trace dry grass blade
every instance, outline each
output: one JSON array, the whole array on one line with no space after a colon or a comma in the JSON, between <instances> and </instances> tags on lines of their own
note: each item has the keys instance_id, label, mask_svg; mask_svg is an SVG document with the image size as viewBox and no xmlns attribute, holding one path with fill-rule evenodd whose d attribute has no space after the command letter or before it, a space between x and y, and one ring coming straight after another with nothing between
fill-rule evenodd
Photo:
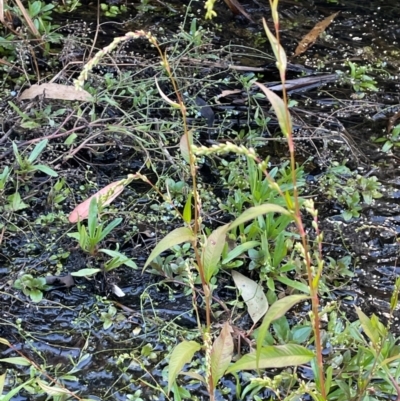
<instances>
[{"instance_id":1,"label":"dry grass blade","mask_svg":"<svg viewBox=\"0 0 400 401\"><path fill-rule=\"evenodd\" d=\"M5 22L4 19L4 0L0 0L0 22L4 23L3 24L3 26Z\"/></svg>"},{"instance_id":2,"label":"dry grass blade","mask_svg":"<svg viewBox=\"0 0 400 401\"><path fill-rule=\"evenodd\" d=\"M293 56L297 56L303 53L310 47L313 45L321 33L325 31L327 27L331 24L334 19L339 13L339 12L333 14L321 21L317 23L311 31L305 36L303 38L298 45Z\"/></svg>"},{"instance_id":3,"label":"dry grass blade","mask_svg":"<svg viewBox=\"0 0 400 401\"><path fill-rule=\"evenodd\" d=\"M41 36L39 32L33 22L27 11L23 5L20 0L15 0L15 1L23 16L31 32L36 38L40 38Z\"/></svg>"}]
</instances>

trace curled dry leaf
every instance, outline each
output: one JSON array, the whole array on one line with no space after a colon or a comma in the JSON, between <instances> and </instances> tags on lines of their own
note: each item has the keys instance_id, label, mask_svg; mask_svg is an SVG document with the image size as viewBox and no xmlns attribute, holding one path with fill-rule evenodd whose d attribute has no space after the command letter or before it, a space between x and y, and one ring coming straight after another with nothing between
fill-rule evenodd
<instances>
[{"instance_id":1,"label":"curled dry leaf","mask_svg":"<svg viewBox=\"0 0 400 401\"><path fill-rule=\"evenodd\" d=\"M326 29L332 22L339 12L333 14L316 24L312 30L305 36L303 38L298 45L293 56L297 56L303 53L310 47L313 45L321 33L323 33Z\"/></svg>"},{"instance_id":2,"label":"curled dry leaf","mask_svg":"<svg viewBox=\"0 0 400 401\"><path fill-rule=\"evenodd\" d=\"M89 214L89 208L91 200L95 197L98 202L101 197L102 206L106 206L109 204L117 197L121 194L124 188L124 184L126 181L126 179L114 182L108 185L90 197L80 204L73 210L69 216L69 222L76 223L83 220L87 218Z\"/></svg>"},{"instance_id":3,"label":"curled dry leaf","mask_svg":"<svg viewBox=\"0 0 400 401\"><path fill-rule=\"evenodd\" d=\"M93 101L92 97L87 91L83 90L78 90L73 86L69 86L53 83L46 83L44 84L36 85L36 84L25 90L22 93L19 97L19 100L27 100L32 99L38 96L43 96L43 98L76 101Z\"/></svg>"}]
</instances>

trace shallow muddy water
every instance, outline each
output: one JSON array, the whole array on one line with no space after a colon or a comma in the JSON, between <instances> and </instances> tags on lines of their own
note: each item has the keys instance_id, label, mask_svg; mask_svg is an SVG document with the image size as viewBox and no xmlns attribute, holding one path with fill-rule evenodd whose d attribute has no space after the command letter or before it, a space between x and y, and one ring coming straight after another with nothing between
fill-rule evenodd
<instances>
[{"instance_id":1,"label":"shallow muddy water","mask_svg":"<svg viewBox=\"0 0 400 401\"><path fill-rule=\"evenodd\" d=\"M43 300L36 304L11 285L20 274L59 277L86 267L98 267L102 262L86 256L66 233L75 229L65 219L75 205L100 188L140 169L155 181L165 173L183 181L188 179L171 160L175 154L179 128L162 101L152 101L144 107L132 104L129 92L112 105L100 98L95 111L103 120L96 127L85 114L82 132L100 134L90 148L84 148L64 160L61 155L66 152L61 141L53 144L52 153L46 154L48 160L58 159L55 164L73 192L65 192L66 200L54 211L48 199L51 183L47 176L36 176L25 193L29 208L4 216L0 261L0 337L9 340L14 349L0 344L0 359L18 355L19 351L80 397L103 400L126 400L139 389L142 400L165 399L167 356L182 332L197 336L197 322L192 309L192 297L177 273L175 280L141 271L147 256L161 238L179 224L168 211L161 213L162 203L157 196L149 197L149 186L134 182L114 204L114 211L124 209L126 219L107 241L108 245L121 244L120 250L135 260L138 270L121 267L108 274L89 279L81 277L67 288L56 280L44 294ZM399 191L399 152L385 153L372 138L385 137L390 119L399 109L400 7L397 1L376 1L335 3L282 1L280 7L283 45L289 57L287 80L312 76L289 90L290 100L296 102L292 109L299 160L306 163L308 194L313 196L318 208L326 255L339 259L350 254L355 277L342 283L330 294L350 316L355 304L367 314L375 313L383 318L390 308L390 299L398 273ZM287 158L286 145L269 140L280 129L267 101L260 100L260 106L272 118L263 131L254 122L254 109L249 109L243 88L252 71L279 94L279 78L260 20L264 16L272 26L267 2L256 1L242 4L255 23L240 15L234 17L224 4L216 4L218 16L212 23L201 21L204 13L201 2L192 2L193 15L188 13L184 26L188 31L194 15L212 39L205 48L214 57L199 62L173 46L186 7L182 2L150 3L155 9L143 13L136 3L124 13L112 18L101 17L96 47L100 48L127 30L145 29L153 32L180 67L175 67L189 100L197 112L188 116L189 123L199 131L198 142L207 145L232 138L232 131L255 132L253 145L263 157L270 155L275 166ZM322 192L320 182L330 164L345 161L350 169L364 176L376 176L382 184L380 191L383 196L360 210L360 217L345 221L341 215L343 207ZM106 73L117 75L135 69L141 70L133 82L154 87L154 66L161 61L146 41L138 40L119 53L124 61L104 63L94 73L102 76ZM72 14L55 17L53 22L72 27L62 29L63 34L79 37L79 28L86 29L80 42L75 43L74 61L86 54L96 28L97 8L90 4L83 14L81 8ZM226 195L219 182L218 171L213 163L205 162L199 172L201 183L210 193L208 216L203 219L213 227L231 217L219 211L217 199ZM376 81L377 91L356 92L350 83L341 83L340 71L348 70L347 60L363 65L376 66L369 73ZM9 140L24 142L36 137L39 132L12 126L16 120L9 107L11 83L6 81L2 105L4 131L9 131ZM290 56L303 36L319 21L337 11L341 11L328 29L307 52L295 58ZM5 389L10 390L29 378L29 367L0 364L2 370L9 369ZM235 400L235 382L228 376L217 391L217 400ZM224 277L215 297L227 301L235 296L231 280ZM13 162L11 144L6 141L0 143L0 168ZM130 122L126 131L137 129L145 143L121 135L121 120ZM203 385L191 384L186 387L194 399L208 400ZM11 400L46 400L45 394L33 395L22 391ZM102 315L116 308L112 327L105 329ZM119 299L113 294L114 284L127 294ZM225 90L234 93L217 102L215 96ZM47 125L42 135L50 135L55 129ZM244 327L252 324L244 316L239 323ZM194 85L190 74L194 71L199 74ZM171 90L164 80L161 84L163 91ZM104 133L114 135L109 144ZM391 328L394 333L400 332L395 323ZM65 70L74 75L72 64ZM71 50L65 54L72 61Z\"/></svg>"}]
</instances>

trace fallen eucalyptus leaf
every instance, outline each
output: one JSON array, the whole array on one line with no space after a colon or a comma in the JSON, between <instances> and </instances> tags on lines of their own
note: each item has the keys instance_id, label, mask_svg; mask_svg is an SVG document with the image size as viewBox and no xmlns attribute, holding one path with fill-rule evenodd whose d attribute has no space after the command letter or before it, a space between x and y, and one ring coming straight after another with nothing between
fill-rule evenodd
<instances>
[{"instance_id":1,"label":"fallen eucalyptus leaf","mask_svg":"<svg viewBox=\"0 0 400 401\"><path fill-rule=\"evenodd\" d=\"M46 83L42 84L37 84L33 85L29 88L23 91L19 97L19 100L29 100L34 98L38 96L43 96L44 98L53 99L76 101L93 101L93 97L85 90L78 90L73 86L68 86L60 84L52 83Z\"/></svg>"}]
</instances>

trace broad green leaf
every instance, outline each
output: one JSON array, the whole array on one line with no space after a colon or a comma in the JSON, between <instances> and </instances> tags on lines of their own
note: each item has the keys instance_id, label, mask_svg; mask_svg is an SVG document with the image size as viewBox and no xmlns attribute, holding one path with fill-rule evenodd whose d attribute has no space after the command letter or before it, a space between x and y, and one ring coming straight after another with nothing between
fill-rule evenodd
<instances>
[{"instance_id":1,"label":"broad green leaf","mask_svg":"<svg viewBox=\"0 0 400 401\"><path fill-rule=\"evenodd\" d=\"M19 193L20 192L15 192L14 194L7 196L8 204L6 204L6 210L14 211L18 211L27 208L29 205L24 202L21 197Z\"/></svg>"},{"instance_id":2,"label":"broad green leaf","mask_svg":"<svg viewBox=\"0 0 400 401\"><path fill-rule=\"evenodd\" d=\"M226 235L231 225L227 224L219 227L210 234L205 243L202 250L202 259L205 275L206 281L208 284L210 280L215 273L223 250L226 242Z\"/></svg>"},{"instance_id":3,"label":"broad green leaf","mask_svg":"<svg viewBox=\"0 0 400 401\"><path fill-rule=\"evenodd\" d=\"M219 380L224 374L230 363L233 355L234 350L234 346L233 339L231 333L233 331L231 327L228 322L225 322L219 335L214 342L211 352L211 374L214 386L215 388Z\"/></svg>"},{"instance_id":4,"label":"broad green leaf","mask_svg":"<svg viewBox=\"0 0 400 401\"><path fill-rule=\"evenodd\" d=\"M286 314L286 312L292 308L296 304L310 298L306 295L290 295L279 300L273 303L266 314L261 325L259 329L257 340L257 349L256 353L257 359L261 356L262 346L263 342L268 330L271 323L275 320Z\"/></svg>"},{"instance_id":5,"label":"broad green leaf","mask_svg":"<svg viewBox=\"0 0 400 401\"><path fill-rule=\"evenodd\" d=\"M47 145L48 141L46 138L38 143L32 151L28 158L29 163L33 163L43 151Z\"/></svg>"},{"instance_id":6,"label":"broad green leaf","mask_svg":"<svg viewBox=\"0 0 400 401\"><path fill-rule=\"evenodd\" d=\"M76 272L72 272L71 275L77 277L89 277L94 275L101 271L101 269L97 268L87 268L83 269L80 269L80 270Z\"/></svg>"},{"instance_id":7,"label":"broad green leaf","mask_svg":"<svg viewBox=\"0 0 400 401\"><path fill-rule=\"evenodd\" d=\"M255 82L253 83L258 86L264 93L268 99L271 103L277 117L280 127L282 131L285 136L292 132L292 126L291 117L289 113L286 108L285 104L281 98L261 83Z\"/></svg>"},{"instance_id":8,"label":"broad green leaf","mask_svg":"<svg viewBox=\"0 0 400 401\"><path fill-rule=\"evenodd\" d=\"M34 167L35 169L40 171L48 175L53 177L57 177L58 175L58 173L54 171L54 170L49 167L45 165L37 165L37 163Z\"/></svg>"},{"instance_id":9,"label":"broad green leaf","mask_svg":"<svg viewBox=\"0 0 400 401\"><path fill-rule=\"evenodd\" d=\"M33 289L29 291L29 295L32 301L36 303L40 302L43 298L43 294L41 290L37 289Z\"/></svg>"},{"instance_id":10,"label":"broad green leaf","mask_svg":"<svg viewBox=\"0 0 400 401\"><path fill-rule=\"evenodd\" d=\"M10 358L6 358L0 359L0 362L4 362L16 365L29 366L31 365L30 361L25 358L21 357L8 357Z\"/></svg>"},{"instance_id":11,"label":"broad green leaf","mask_svg":"<svg viewBox=\"0 0 400 401\"><path fill-rule=\"evenodd\" d=\"M310 362L315 356L313 352L302 346L295 344L285 344L287 345L267 346L261 349L259 361L258 362L256 353L251 353L245 355L227 369L227 373L231 373L246 370L255 370L259 368L281 368L303 364Z\"/></svg>"},{"instance_id":12,"label":"broad green leaf","mask_svg":"<svg viewBox=\"0 0 400 401\"><path fill-rule=\"evenodd\" d=\"M232 271L232 276L236 286L240 292L243 299L247 306L248 312L253 321L253 323L257 323L264 315L268 309L268 302L263 290L263 289L259 284L236 271Z\"/></svg>"},{"instance_id":13,"label":"broad green leaf","mask_svg":"<svg viewBox=\"0 0 400 401\"><path fill-rule=\"evenodd\" d=\"M168 395L174 382L177 376L180 372L185 364L190 362L194 356L195 352L199 351L201 347L197 342L193 341L183 341L176 346L172 352L169 363L168 380L168 389L167 393Z\"/></svg>"},{"instance_id":14,"label":"broad green leaf","mask_svg":"<svg viewBox=\"0 0 400 401\"><path fill-rule=\"evenodd\" d=\"M261 205L255 206L248 209L244 212L235 220L229 225L229 230L234 228L250 220L253 220L259 216L269 213L279 213L287 215L290 215L289 211L282 207L278 205L272 204L263 204Z\"/></svg>"},{"instance_id":15,"label":"broad green leaf","mask_svg":"<svg viewBox=\"0 0 400 401\"><path fill-rule=\"evenodd\" d=\"M68 136L64 142L64 144L69 145L70 145L74 144L78 136L76 133L73 133Z\"/></svg>"},{"instance_id":16,"label":"broad green leaf","mask_svg":"<svg viewBox=\"0 0 400 401\"><path fill-rule=\"evenodd\" d=\"M242 254L250 249L252 249L260 245L260 241L249 241L237 246L231 251L228 254L223 260L222 262L223 264L228 263L232 260L238 257Z\"/></svg>"},{"instance_id":17,"label":"broad green leaf","mask_svg":"<svg viewBox=\"0 0 400 401\"><path fill-rule=\"evenodd\" d=\"M379 344L380 338L378 330L375 329L370 319L362 312L360 308L356 307L356 312L359 318L362 327L365 333L371 341L373 345L377 346Z\"/></svg>"},{"instance_id":18,"label":"broad green leaf","mask_svg":"<svg viewBox=\"0 0 400 401\"><path fill-rule=\"evenodd\" d=\"M189 228L185 227L179 227L168 234L158 243L149 256L145 264L143 269L145 269L151 262L154 259L158 256L163 252L171 248L176 245L180 244L184 242L195 242L196 238L193 233Z\"/></svg>"}]
</instances>

